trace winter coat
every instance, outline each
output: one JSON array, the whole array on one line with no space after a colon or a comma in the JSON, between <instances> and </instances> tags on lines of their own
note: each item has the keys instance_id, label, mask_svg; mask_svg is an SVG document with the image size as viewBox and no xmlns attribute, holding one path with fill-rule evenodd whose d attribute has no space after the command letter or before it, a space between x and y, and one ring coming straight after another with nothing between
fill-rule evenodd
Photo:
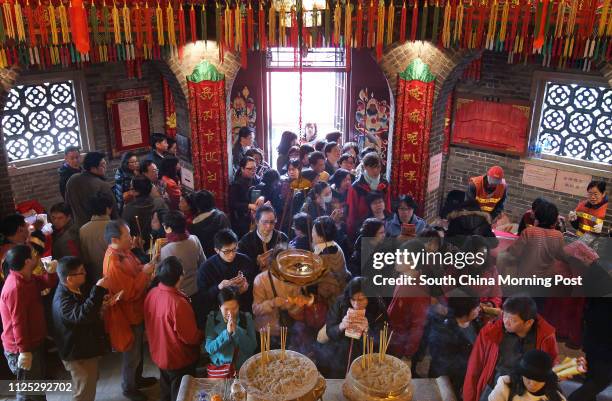
<instances>
[{"instance_id":1,"label":"winter coat","mask_svg":"<svg viewBox=\"0 0 612 401\"><path fill-rule=\"evenodd\" d=\"M53 300L53 334L60 358L65 361L87 359L103 355L107 349L107 344L105 336L103 323L100 314L103 298L107 291L106 289L98 286L93 286L89 294L78 294L71 291L61 283L57 288Z\"/></svg>"},{"instance_id":2,"label":"winter coat","mask_svg":"<svg viewBox=\"0 0 612 401\"><path fill-rule=\"evenodd\" d=\"M351 362L361 355L362 352L361 341L354 340L351 356L349 353L351 339L345 336L345 332L340 330L339 326L351 306L342 295L335 302L328 311L326 319L326 333L329 338L329 342L323 346L324 352L327 357L322 363L324 370L328 370L326 377L333 378L343 378L349 358ZM375 347L379 344L379 334L388 318L382 298L369 297L365 315L368 321L368 335L374 338Z\"/></svg>"},{"instance_id":3,"label":"winter coat","mask_svg":"<svg viewBox=\"0 0 612 401\"><path fill-rule=\"evenodd\" d=\"M540 396L532 394L527 391L522 395L515 394L511 400L509 399L510 395L511 376L500 376L498 379L496 384L491 393L489 394L488 401L546 401L549 399L544 395ZM567 400L566 399L563 394L559 392L560 398L563 401Z\"/></svg>"},{"instance_id":4,"label":"winter coat","mask_svg":"<svg viewBox=\"0 0 612 401\"><path fill-rule=\"evenodd\" d=\"M133 199L124 199L124 193L130 191L131 187L131 183L135 175L130 171L126 171L122 168L118 168L115 173L114 179L115 181L113 188L114 195L118 206L119 212L123 211L124 204L128 202Z\"/></svg>"},{"instance_id":5,"label":"winter coat","mask_svg":"<svg viewBox=\"0 0 612 401\"><path fill-rule=\"evenodd\" d=\"M490 214L485 212L472 210L458 210L448 214L447 218L448 222L448 227L446 235L450 242L460 247L465 241L465 237L475 235L491 238L489 243L493 249L498 246L498 242L492 230Z\"/></svg>"},{"instance_id":6,"label":"winter coat","mask_svg":"<svg viewBox=\"0 0 612 401\"><path fill-rule=\"evenodd\" d=\"M402 224L397 213L394 213L391 219L387 219L385 226L386 235L389 237L397 237L401 235ZM426 221L415 214L413 214L410 220L409 224L415 224L416 236L420 235L423 231L429 227Z\"/></svg>"},{"instance_id":7,"label":"winter coat","mask_svg":"<svg viewBox=\"0 0 612 401\"><path fill-rule=\"evenodd\" d=\"M370 214L370 210L366 200L366 195L372 191L362 175L352 184L347 197L348 216L347 217L347 233L357 233L366 217ZM384 209L389 213L391 213L390 192L389 183L381 176L377 191L382 193L385 199L386 208Z\"/></svg>"},{"instance_id":8,"label":"winter coat","mask_svg":"<svg viewBox=\"0 0 612 401\"><path fill-rule=\"evenodd\" d=\"M431 299L427 294L427 289L416 286L397 286L387 311L389 318L389 324L391 329L396 333L389 345L389 353L395 356L410 358L416 353L419 347L423 334L427 317L427 312L431 303Z\"/></svg>"},{"instance_id":9,"label":"winter coat","mask_svg":"<svg viewBox=\"0 0 612 401\"><path fill-rule=\"evenodd\" d=\"M162 198L154 198L150 196L142 197L138 196L133 201L126 205L123 211L122 216L130 228L130 232L132 236L139 236L145 241L145 249L147 249L151 232L151 221L154 213L158 210L163 209L167 209L167 205ZM138 223L136 220L136 216L138 216Z\"/></svg>"},{"instance_id":10,"label":"winter coat","mask_svg":"<svg viewBox=\"0 0 612 401\"><path fill-rule=\"evenodd\" d=\"M467 369L468 361L474 344L464 335L453 315L444 318L436 317L432 320L428 341L431 358L429 377L448 376L454 389L456 394L460 394ZM477 320L470 322L470 324L477 336L481 328L481 323Z\"/></svg>"},{"instance_id":11,"label":"winter coat","mask_svg":"<svg viewBox=\"0 0 612 401\"><path fill-rule=\"evenodd\" d=\"M65 256L73 256L80 257L78 228L70 221L61 231L54 231L51 236L51 254L55 260L58 260Z\"/></svg>"},{"instance_id":12,"label":"winter coat","mask_svg":"<svg viewBox=\"0 0 612 401\"><path fill-rule=\"evenodd\" d=\"M193 219L192 224L189 230L191 234L197 236L207 258L215 255L214 246L214 235L222 229L230 228L230 223L226 214L218 209L214 209L209 212L200 214Z\"/></svg>"},{"instance_id":13,"label":"winter coat","mask_svg":"<svg viewBox=\"0 0 612 401\"><path fill-rule=\"evenodd\" d=\"M318 295L331 306L336 300L338 296L342 294L351 276L350 272L347 270L345 258L342 250L339 245L335 244L333 246L329 246L322 251L319 255L322 259L323 265L327 267L328 271L318 284Z\"/></svg>"},{"instance_id":14,"label":"winter coat","mask_svg":"<svg viewBox=\"0 0 612 401\"><path fill-rule=\"evenodd\" d=\"M243 177L239 174L237 174L229 189L229 201L230 219L233 230L239 238L246 234L249 231L251 222L251 212L248 206L250 204L250 200L248 197L250 187L257 185L259 180L255 179L248 179Z\"/></svg>"},{"instance_id":15,"label":"winter coat","mask_svg":"<svg viewBox=\"0 0 612 401\"><path fill-rule=\"evenodd\" d=\"M91 197L100 191L112 197L113 203L111 218L116 219L118 216L118 210L113 192L110 185L105 181L103 177L98 176L87 171L71 176L66 185L65 201L71 208L74 223L78 229L91 220L92 214L89 206Z\"/></svg>"},{"instance_id":16,"label":"winter coat","mask_svg":"<svg viewBox=\"0 0 612 401\"><path fill-rule=\"evenodd\" d=\"M499 355L499 348L504 335L504 327L502 319L498 319L487 324L480 332L475 343L469 359L463 390L463 401L479 401L482 394L488 384L493 380ZM558 353L554 327L538 315L534 324L536 325L536 349L544 351L549 354L554 364L557 357Z\"/></svg>"},{"instance_id":17,"label":"winter coat","mask_svg":"<svg viewBox=\"0 0 612 401\"><path fill-rule=\"evenodd\" d=\"M81 169L75 169L69 166L69 165L65 163L58 169L59 179L59 188L62 198L65 198L66 185L69 178L73 175L81 172Z\"/></svg>"},{"instance_id":18,"label":"winter coat","mask_svg":"<svg viewBox=\"0 0 612 401\"><path fill-rule=\"evenodd\" d=\"M254 354L257 346L257 341L253 319L250 313L246 312L239 312L235 332L231 334L227 332L227 324L224 320L219 309L208 315L206 326L206 339L204 347L209 354L213 364L218 366L229 363L233 361L235 370L238 371L245 361ZM237 348L237 354L234 360L234 355Z\"/></svg>"}]
</instances>

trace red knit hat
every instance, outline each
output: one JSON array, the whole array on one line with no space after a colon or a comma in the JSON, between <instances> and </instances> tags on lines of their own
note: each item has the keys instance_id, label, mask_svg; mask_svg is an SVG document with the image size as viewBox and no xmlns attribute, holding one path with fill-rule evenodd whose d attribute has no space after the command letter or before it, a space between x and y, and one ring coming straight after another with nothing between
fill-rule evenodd
<instances>
[{"instance_id":1,"label":"red knit hat","mask_svg":"<svg viewBox=\"0 0 612 401\"><path fill-rule=\"evenodd\" d=\"M495 179L499 179L500 180L504 178L504 173L503 169L499 166L495 165L497 166L493 166L488 170L487 175L488 176Z\"/></svg>"}]
</instances>

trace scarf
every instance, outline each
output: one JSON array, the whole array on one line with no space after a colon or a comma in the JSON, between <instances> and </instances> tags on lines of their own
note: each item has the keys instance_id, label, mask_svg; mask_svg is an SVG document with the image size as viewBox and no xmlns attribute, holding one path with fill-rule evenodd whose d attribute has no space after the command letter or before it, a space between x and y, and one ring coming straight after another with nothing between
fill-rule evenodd
<instances>
[{"instance_id":1,"label":"scarf","mask_svg":"<svg viewBox=\"0 0 612 401\"><path fill-rule=\"evenodd\" d=\"M186 232L181 234L172 232L173 233L167 233L166 236L168 243L175 242L179 242L188 239L189 235L188 231L184 231Z\"/></svg>"},{"instance_id":2,"label":"scarf","mask_svg":"<svg viewBox=\"0 0 612 401\"><path fill-rule=\"evenodd\" d=\"M264 237L259 231L260 230L256 230L256 233L259 238L264 244L268 244L272 239L272 237L274 233L274 231L272 231L269 235Z\"/></svg>"},{"instance_id":3,"label":"scarf","mask_svg":"<svg viewBox=\"0 0 612 401\"><path fill-rule=\"evenodd\" d=\"M214 210L213 208L213 210L199 214L198 216L193 219L192 224L197 224L204 220L210 216L211 216Z\"/></svg>"},{"instance_id":4,"label":"scarf","mask_svg":"<svg viewBox=\"0 0 612 401\"><path fill-rule=\"evenodd\" d=\"M380 182L380 174L378 177L374 178L370 177L366 171L365 170L361 173L364 179L369 186L372 191L376 191Z\"/></svg>"}]
</instances>

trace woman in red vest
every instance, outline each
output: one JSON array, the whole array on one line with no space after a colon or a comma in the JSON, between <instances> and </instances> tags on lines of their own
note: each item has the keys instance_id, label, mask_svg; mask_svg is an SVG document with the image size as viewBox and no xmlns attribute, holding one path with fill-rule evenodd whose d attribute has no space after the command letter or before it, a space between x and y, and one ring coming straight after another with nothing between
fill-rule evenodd
<instances>
[{"instance_id":1,"label":"woman in red vest","mask_svg":"<svg viewBox=\"0 0 612 401\"><path fill-rule=\"evenodd\" d=\"M576 230L576 235L581 236L586 233L601 234L607 210L608 202L608 197L606 191L606 183L603 181L591 181L587 187L588 199L580 202L574 211L569 212L569 219L572 225Z\"/></svg>"}]
</instances>

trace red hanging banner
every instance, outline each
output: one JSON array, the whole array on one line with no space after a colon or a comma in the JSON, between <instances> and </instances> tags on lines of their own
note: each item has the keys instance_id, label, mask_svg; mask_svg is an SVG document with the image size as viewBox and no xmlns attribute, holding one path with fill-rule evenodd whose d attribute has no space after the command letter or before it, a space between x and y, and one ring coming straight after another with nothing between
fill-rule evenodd
<instances>
[{"instance_id":1,"label":"red hanging banner","mask_svg":"<svg viewBox=\"0 0 612 401\"><path fill-rule=\"evenodd\" d=\"M192 158L194 169L194 190L207 189L214 194L217 208L227 211L228 168L227 149L226 100L224 75L218 72L214 66L206 61L202 61L195 69L193 73L187 77L189 94L189 111L190 111Z\"/></svg>"},{"instance_id":2,"label":"red hanging banner","mask_svg":"<svg viewBox=\"0 0 612 401\"><path fill-rule=\"evenodd\" d=\"M415 59L400 76L398 82L397 105L393 150L392 187L392 196L396 197L402 194L411 194L418 204L420 213L424 207L429 160L429 145L435 78L431 73L428 66L419 59Z\"/></svg>"}]
</instances>

